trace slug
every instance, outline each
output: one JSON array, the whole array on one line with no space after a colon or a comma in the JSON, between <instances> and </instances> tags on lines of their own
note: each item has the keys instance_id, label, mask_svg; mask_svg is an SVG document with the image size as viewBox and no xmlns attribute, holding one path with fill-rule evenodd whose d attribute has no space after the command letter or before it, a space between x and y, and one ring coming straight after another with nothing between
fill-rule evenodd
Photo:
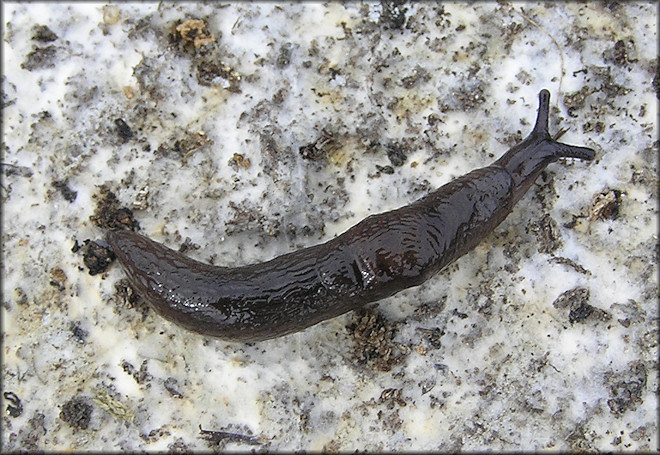
<instances>
[{"instance_id":1,"label":"slug","mask_svg":"<svg viewBox=\"0 0 660 455\"><path fill-rule=\"evenodd\" d=\"M546 89L539 92L539 109L535 126L529 135L489 166L475 170L444 185L413 203L391 211L369 216L340 235L326 242L280 256L265 262L232 268L212 266L194 260L132 231L107 231L106 240L125 271L132 286L143 299L165 318L197 333L232 341L260 341L292 333L420 284L469 251L505 219L547 165L563 157L592 160L596 153L590 148L567 145L551 138L548 128L550 94Z\"/></svg>"}]
</instances>

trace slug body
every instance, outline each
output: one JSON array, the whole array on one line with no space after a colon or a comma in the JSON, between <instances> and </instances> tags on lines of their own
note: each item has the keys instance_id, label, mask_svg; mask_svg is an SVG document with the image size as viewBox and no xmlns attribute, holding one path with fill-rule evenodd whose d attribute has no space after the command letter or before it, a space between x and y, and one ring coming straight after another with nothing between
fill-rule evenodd
<instances>
[{"instance_id":1,"label":"slug body","mask_svg":"<svg viewBox=\"0 0 660 455\"><path fill-rule=\"evenodd\" d=\"M369 216L342 234L324 243L280 256L266 262L233 268L217 267L198 262L132 231L108 231L106 237L135 290L162 316L186 328L205 335L236 341L258 341L288 334L418 285L470 250L502 222L548 164L562 157L592 160L595 152L588 148L568 145L554 141L548 132L549 92L543 89L539 94L539 110L535 127L528 137L489 166L475 170L443 186L411 204L392 211Z\"/></svg>"}]
</instances>

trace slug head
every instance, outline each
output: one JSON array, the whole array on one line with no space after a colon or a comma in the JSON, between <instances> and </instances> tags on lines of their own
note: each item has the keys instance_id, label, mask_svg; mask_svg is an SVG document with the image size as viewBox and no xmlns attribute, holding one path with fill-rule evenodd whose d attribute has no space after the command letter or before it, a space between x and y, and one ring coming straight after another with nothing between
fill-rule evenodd
<instances>
[{"instance_id":1,"label":"slug head","mask_svg":"<svg viewBox=\"0 0 660 455\"><path fill-rule=\"evenodd\" d=\"M549 164L561 158L576 158L591 161L595 155L594 150L586 147L573 146L553 140L549 133L549 120L550 94L548 90L544 89L539 92L539 108L535 125L531 133L521 143L516 145L494 163L506 169L512 177L514 184L514 201L519 200L534 182L542 170Z\"/></svg>"}]
</instances>

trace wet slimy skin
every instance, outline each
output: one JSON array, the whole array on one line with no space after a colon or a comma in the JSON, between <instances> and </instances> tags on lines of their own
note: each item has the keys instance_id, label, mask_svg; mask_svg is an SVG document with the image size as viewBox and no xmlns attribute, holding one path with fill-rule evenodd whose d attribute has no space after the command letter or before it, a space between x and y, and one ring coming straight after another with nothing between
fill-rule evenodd
<instances>
[{"instance_id":1,"label":"wet slimy skin","mask_svg":"<svg viewBox=\"0 0 660 455\"><path fill-rule=\"evenodd\" d=\"M547 165L563 157L592 160L595 154L592 149L559 143L551 138L548 129L550 92L543 90L539 93L539 109L536 124L530 135L489 166L475 170L450 182L409 205L387 212L369 216L340 235L324 243L286 254L265 262L233 268L211 266L192 259L132 231L107 231L106 238L135 290L162 316L186 328L204 335L235 341L259 341L292 333L420 284L469 251L502 222Z\"/></svg>"}]
</instances>

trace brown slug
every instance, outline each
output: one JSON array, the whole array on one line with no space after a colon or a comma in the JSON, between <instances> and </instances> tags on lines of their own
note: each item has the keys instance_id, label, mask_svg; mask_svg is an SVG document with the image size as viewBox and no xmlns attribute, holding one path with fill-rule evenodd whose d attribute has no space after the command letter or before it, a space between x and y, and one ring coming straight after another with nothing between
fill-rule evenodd
<instances>
[{"instance_id":1,"label":"brown slug","mask_svg":"<svg viewBox=\"0 0 660 455\"><path fill-rule=\"evenodd\" d=\"M592 149L559 143L551 138L548 129L550 93L543 89L539 94L539 109L535 126L530 135L489 166L475 170L450 182L409 205L387 212L369 216L340 235L324 243L286 254L265 262L233 268L211 266L192 259L132 231L107 231L106 239L124 269L133 288L162 316L186 328L201 334L236 341L259 341L292 333L420 284L474 247L505 219L547 165L563 157L592 160L595 154Z\"/></svg>"}]
</instances>

